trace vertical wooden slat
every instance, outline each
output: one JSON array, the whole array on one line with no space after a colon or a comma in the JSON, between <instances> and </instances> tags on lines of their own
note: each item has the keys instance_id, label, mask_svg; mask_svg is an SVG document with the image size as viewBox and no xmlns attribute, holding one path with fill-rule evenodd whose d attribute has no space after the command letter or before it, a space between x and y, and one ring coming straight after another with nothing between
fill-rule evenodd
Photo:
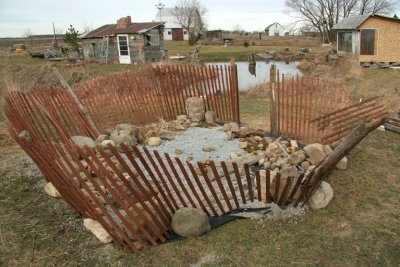
<instances>
[{"instance_id":1,"label":"vertical wooden slat","mask_svg":"<svg viewBox=\"0 0 400 267\"><path fill-rule=\"evenodd\" d=\"M226 179L235 203L236 207L239 208L239 204L235 190L233 186L233 184L230 176L225 162L223 162L225 161L221 162L221 165Z\"/></svg>"},{"instance_id":2,"label":"vertical wooden slat","mask_svg":"<svg viewBox=\"0 0 400 267\"><path fill-rule=\"evenodd\" d=\"M260 202L262 200L261 195L261 184L260 175L259 171L256 171L255 176L256 176L256 180L257 194L257 198Z\"/></svg>"},{"instance_id":3,"label":"vertical wooden slat","mask_svg":"<svg viewBox=\"0 0 400 267\"><path fill-rule=\"evenodd\" d=\"M213 204L210 200L199 178L193 165L189 162L187 162L187 166L188 165L194 179L204 198L207 203L207 204L215 216L218 216L218 214Z\"/></svg>"}]
</instances>

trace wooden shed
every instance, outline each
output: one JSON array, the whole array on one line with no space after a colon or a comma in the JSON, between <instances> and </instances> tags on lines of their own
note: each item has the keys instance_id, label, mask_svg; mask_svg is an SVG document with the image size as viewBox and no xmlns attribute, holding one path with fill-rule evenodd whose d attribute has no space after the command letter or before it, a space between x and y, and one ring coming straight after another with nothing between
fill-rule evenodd
<instances>
[{"instance_id":1,"label":"wooden shed","mask_svg":"<svg viewBox=\"0 0 400 267\"><path fill-rule=\"evenodd\" d=\"M353 16L345 18L332 28L337 31L337 52L339 56L351 56L357 58L360 63L365 62L383 62L387 63L396 62L400 62L400 19L388 17L374 14L364 14L366 15Z\"/></svg>"},{"instance_id":2,"label":"wooden shed","mask_svg":"<svg viewBox=\"0 0 400 267\"><path fill-rule=\"evenodd\" d=\"M136 62L149 62L158 60L166 55L163 44L163 35L164 23L158 22L132 23L130 15L117 20L117 24L110 24L102 26L92 31L81 37L84 54L86 59L98 61L117 61L122 64L130 64Z\"/></svg>"}]
</instances>

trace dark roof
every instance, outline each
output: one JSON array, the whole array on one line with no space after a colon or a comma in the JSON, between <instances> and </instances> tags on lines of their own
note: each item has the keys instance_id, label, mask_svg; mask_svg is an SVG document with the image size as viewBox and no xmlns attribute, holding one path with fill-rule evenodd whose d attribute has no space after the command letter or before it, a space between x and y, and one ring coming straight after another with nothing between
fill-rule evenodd
<instances>
[{"instance_id":1,"label":"dark roof","mask_svg":"<svg viewBox=\"0 0 400 267\"><path fill-rule=\"evenodd\" d=\"M363 14L365 15L351 16L343 19L332 28L334 30L352 30L356 29L364 23L367 19L371 17L375 17L384 19L394 21L400 22L400 20L395 18L383 16L382 15L370 14Z\"/></svg>"},{"instance_id":2,"label":"dark roof","mask_svg":"<svg viewBox=\"0 0 400 267\"><path fill-rule=\"evenodd\" d=\"M163 23L157 22L148 22L144 23L132 23L129 27L123 28L116 28L117 24L110 24L104 25L88 33L82 37L82 39L95 38L100 38L104 36L113 36L117 34L136 34L148 31L158 26L163 25Z\"/></svg>"}]
</instances>

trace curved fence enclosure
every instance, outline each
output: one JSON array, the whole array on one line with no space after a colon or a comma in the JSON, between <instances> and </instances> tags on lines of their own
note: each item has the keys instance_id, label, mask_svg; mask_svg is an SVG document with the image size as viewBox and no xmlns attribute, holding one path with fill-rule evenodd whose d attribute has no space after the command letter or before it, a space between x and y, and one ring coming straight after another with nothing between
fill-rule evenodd
<instances>
[{"instance_id":1,"label":"curved fence enclosure","mask_svg":"<svg viewBox=\"0 0 400 267\"><path fill-rule=\"evenodd\" d=\"M171 215L181 207L201 208L210 216L219 216L228 213L246 203L255 201L274 202L281 206L292 205L296 206L306 202L320 182L312 179L313 173L303 173L296 177L285 177L278 173L271 185L270 171L253 171L246 163L242 166L231 162L184 162L167 154L162 155L157 152L151 152L141 145L101 146L78 146L72 141L71 136L86 136L96 139L100 133L121 123L140 125L156 122L160 119L173 120L180 114L186 114L185 106L186 98L192 96L203 97L206 108L215 112L220 121L239 121L239 107L236 66L226 67L215 67L175 66L155 69L148 67L93 80L74 89L85 110L80 109L68 92L62 89L46 88L35 88L28 92L10 92L5 98L6 104L5 113L9 123L9 132L39 167L47 180L53 183L64 199L80 214L99 221L117 244L135 250L165 242L171 233ZM316 120L320 126L336 116L331 115ZM280 133L290 134L289 128L280 128ZM281 105L279 111L280 118L294 117L281 114ZM285 92L277 94L281 101Z\"/></svg>"}]
</instances>

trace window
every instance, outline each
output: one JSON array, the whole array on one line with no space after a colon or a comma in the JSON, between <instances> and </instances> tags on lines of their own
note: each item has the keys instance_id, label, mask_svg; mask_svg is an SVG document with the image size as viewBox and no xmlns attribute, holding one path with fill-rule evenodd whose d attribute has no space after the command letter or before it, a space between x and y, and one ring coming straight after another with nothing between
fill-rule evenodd
<instances>
[{"instance_id":1,"label":"window","mask_svg":"<svg viewBox=\"0 0 400 267\"><path fill-rule=\"evenodd\" d=\"M170 31L168 31L168 35L171 35L173 33Z\"/></svg>"},{"instance_id":2,"label":"window","mask_svg":"<svg viewBox=\"0 0 400 267\"><path fill-rule=\"evenodd\" d=\"M338 35L338 50L343 52L347 52L351 53L352 51L352 32L339 32Z\"/></svg>"},{"instance_id":3,"label":"window","mask_svg":"<svg viewBox=\"0 0 400 267\"><path fill-rule=\"evenodd\" d=\"M187 31L182 32L185 34L183 35L187 35Z\"/></svg>"},{"instance_id":4,"label":"window","mask_svg":"<svg viewBox=\"0 0 400 267\"><path fill-rule=\"evenodd\" d=\"M375 30L373 29L364 29L362 30L361 31L361 45L360 54L363 55L374 55L375 41Z\"/></svg>"},{"instance_id":5,"label":"window","mask_svg":"<svg viewBox=\"0 0 400 267\"><path fill-rule=\"evenodd\" d=\"M128 40L128 36L126 35L119 35L118 37L119 51L121 56L124 55L129 55Z\"/></svg>"}]
</instances>

